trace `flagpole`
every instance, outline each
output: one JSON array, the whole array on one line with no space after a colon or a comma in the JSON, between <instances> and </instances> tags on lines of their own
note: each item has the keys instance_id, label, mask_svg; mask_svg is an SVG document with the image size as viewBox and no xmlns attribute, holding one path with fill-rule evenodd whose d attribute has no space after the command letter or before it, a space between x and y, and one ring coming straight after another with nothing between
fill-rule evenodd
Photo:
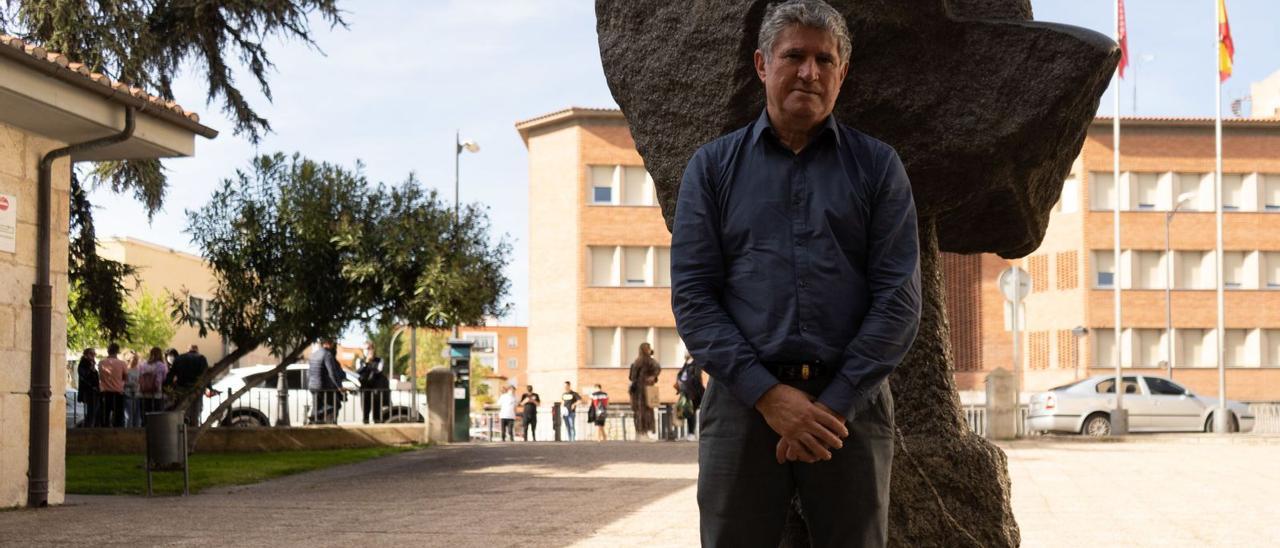
<instances>
[{"instance_id":1,"label":"flagpole","mask_svg":"<svg viewBox=\"0 0 1280 548\"><path fill-rule=\"evenodd\" d=\"M1215 42L1214 58L1216 68L1214 72L1215 90L1215 201L1216 249L1215 255L1216 269L1216 299L1218 390L1218 409L1213 413L1214 423L1213 428L1215 432L1224 433L1228 431L1229 421L1225 405L1225 337L1223 239L1222 138L1221 78L1220 51L1222 47L1222 25L1221 0L1214 0Z\"/></svg>"},{"instance_id":2,"label":"flagpole","mask_svg":"<svg viewBox=\"0 0 1280 548\"><path fill-rule=\"evenodd\" d=\"M1113 245L1114 345L1113 352L1115 381L1114 388L1116 396L1115 407L1110 416L1111 436L1127 435L1127 419L1124 415L1123 398L1124 390L1121 368L1121 270L1120 211L1122 199L1120 165L1120 70L1117 64L1115 76L1113 130L1113 186L1115 199L1113 217ZM1114 9L1116 40L1120 42L1120 0L1116 0Z\"/></svg>"}]
</instances>

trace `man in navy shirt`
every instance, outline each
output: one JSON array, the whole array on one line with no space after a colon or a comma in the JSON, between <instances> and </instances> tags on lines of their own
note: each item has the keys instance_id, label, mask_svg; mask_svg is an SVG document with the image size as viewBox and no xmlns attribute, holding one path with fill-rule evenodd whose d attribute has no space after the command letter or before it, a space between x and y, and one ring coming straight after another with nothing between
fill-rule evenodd
<instances>
[{"instance_id":1,"label":"man in navy shirt","mask_svg":"<svg viewBox=\"0 0 1280 548\"><path fill-rule=\"evenodd\" d=\"M703 546L778 546L791 496L797 492L814 545L883 546L887 541L888 490L893 448L892 399L885 379L908 351L918 328L921 304L917 224L910 184L896 152L887 145L837 122L831 113L848 69L851 45L843 16L820 0L792 0L767 9L753 60L765 88L767 105L756 122L703 146L689 162L679 192L672 241L673 307L680 336L713 380L703 401L698 495Z\"/></svg>"}]
</instances>

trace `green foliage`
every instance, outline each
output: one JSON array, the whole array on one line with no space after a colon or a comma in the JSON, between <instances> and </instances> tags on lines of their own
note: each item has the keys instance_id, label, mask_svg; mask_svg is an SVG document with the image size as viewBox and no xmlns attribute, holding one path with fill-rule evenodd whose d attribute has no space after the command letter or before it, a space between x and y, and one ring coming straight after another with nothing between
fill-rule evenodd
<instances>
[{"instance_id":1,"label":"green foliage","mask_svg":"<svg viewBox=\"0 0 1280 548\"><path fill-rule=\"evenodd\" d=\"M472 362L470 368L470 376L471 404L473 409L477 410L481 410L486 406L496 403L496 396L490 393L490 386L485 382L485 378L494 374L493 368L478 363Z\"/></svg>"},{"instance_id":2,"label":"green foliage","mask_svg":"<svg viewBox=\"0 0 1280 548\"><path fill-rule=\"evenodd\" d=\"M136 270L131 266L101 257L97 253L97 244L91 205L82 186L73 173L70 197L69 284L75 293L74 298L69 298L69 317L81 320L81 325L76 327L82 342L90 340L123 338L129 329L129 319L126 307L126 281L132 281L136 286Z\"/></svg>"},{"instance_id":3,"label":"green foliage","mask_svg":"<svg viewBox=\"0 0 1280 548\"><path fill-rule=\"evenodd\" d=\"M152 346L164 349L169 347L178 328L171 318L172 311L168 304L170 300L143 290L128 306L130 326L123 344L145 356Z\"/></svg>"},{"instance_id":4,"label":"green foliage","mask_svg":"<svg viewBox=\"0 0 1280 548\"><path fill-rule=\"evenodd\" d=\"M235 453L195 453L190 456L190 480L192 493L219 486L250 484L274 478L338 465L347 464L414 450L416 446L385 446L350 449ZM66 492L72 494L117 495L140 495L145 493L145 482L141 480L141 465L137 454L123 455L67 455L66 470ZM159 494L180 494L182 486L182 472L157 472L154 476L154 491Z\"/></svg>"},{"instance_id":5,"label":"green foliage","mask_svg":"<svg viewBox=\"0 0 1280 548\"><path fill-rule=\"evenodd\" d=\"M78 284L72 283L69 289L69 313L67 317L67 347L73 351L72 356L87 348L100 348L106 345L98 315L86 310L80 305L81 291Z\"/></svg>"}]
</instances>

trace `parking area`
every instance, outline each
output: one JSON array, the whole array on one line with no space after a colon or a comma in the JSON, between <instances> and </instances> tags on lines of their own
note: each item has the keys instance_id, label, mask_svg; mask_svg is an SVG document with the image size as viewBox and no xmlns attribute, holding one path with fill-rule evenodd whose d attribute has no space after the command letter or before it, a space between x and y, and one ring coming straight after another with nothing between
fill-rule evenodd
<instances>
[{"instance_id":1,"label":"parking area","mask_svg":"<svg viewBox=\"0 0 1280 548\"><path fill-rule=\"evenodd\" d=\"M249 546L429 545L434 546L697 546L696 445L683 442L611 442L600 444L513 443L439 447L285 478L251 486L223 489L188 498L70 497L68 506L38 511L0 512L0 545L207 545L211 542ZM1280 535L1274 504L1280 488L1280 436L1136 436L1118 443L1047 438L1001 444L1009 456L1014 508L1021 527L1024 546L1271 546Z\"/></svg>"}]
</instances>

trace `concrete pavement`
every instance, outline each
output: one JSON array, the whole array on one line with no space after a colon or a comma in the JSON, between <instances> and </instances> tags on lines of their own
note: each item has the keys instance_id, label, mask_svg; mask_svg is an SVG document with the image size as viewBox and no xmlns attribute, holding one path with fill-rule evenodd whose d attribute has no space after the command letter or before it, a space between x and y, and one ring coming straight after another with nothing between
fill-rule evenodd
<instances>
[{"instance_id":1,"label":"concrete pavement","mask_svg":"<svg viewBox=\"0 0 1280 548\"><path fill-rule=\"evenodd\" d=\"M695 443L582 443L520 443L438 447L275 480L258 485L211 491L189 498L68 497L68 506L37 511L0 512L0 545L345 546L697 546ZM1272 506L1280 488L1280 443L1223 443L1194 437L1141 439L1123 443L1042 440L1005 443L1014 484L1013 502L1026 546L1259 546L1280 538L1280 523ZM1112 509L1119 510L1120 519L1107 517Z\"/></svg>"}]
</instances>

